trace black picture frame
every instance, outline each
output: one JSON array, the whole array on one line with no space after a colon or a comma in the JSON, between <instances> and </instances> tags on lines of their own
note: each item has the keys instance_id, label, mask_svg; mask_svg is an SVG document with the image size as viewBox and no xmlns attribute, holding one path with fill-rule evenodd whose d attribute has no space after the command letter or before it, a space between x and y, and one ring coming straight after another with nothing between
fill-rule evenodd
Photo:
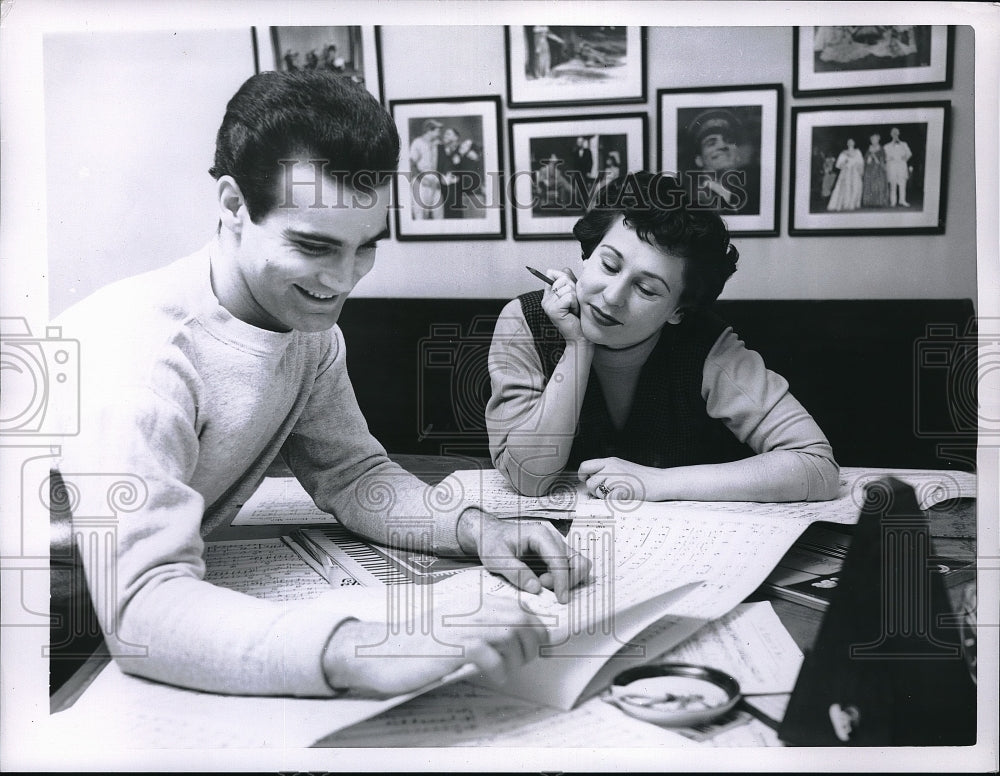
<instances>
[{"instance_id":1,"label":"black picture frame","mask_svg":"<svg viewBox=\"0 0 1000 776\"><path fill-rule=\"evenodd\" d=\"M366 88L380 103L384 103L380 27L371 25L287 26L251 27L255 73L270 70L286 71L290 69L328 69L343 73L347 77L364 84ZM336 46L336 51L327 58L330 45ZM291 59L292 55L299 58L297 63ZM309 61L309 55L313 55L316 61ZM307 52L303 59L301 48Z\"/></svg>"},{"instance_id":2,"label":"black picture frame","mask_svg":"<svg viewBox=\"0 0 1000 776\"><path fill-rule=\"evenodd\" d=\"M952 85L955 27L946 25L883 25L879 26L806 26L793 28L793 96L798 97L822 96L917 90L950 89Z\"/></svg>"},{"instance_id":3,"label":"black picture frame","mask_svg":"<svg viewBox=\"0 0 1000 776\"><path fill-rule=\"evenodd\" d=\"M519 25L504 27L505 55L507 79L507 103L510 108L552 106L642 103L646 101L647 36L645 27L624 27Z\"/></svg>"},{"instance_id":4,"label":"black picture frame","mask_svg":"<svg viewBox=\"0 0 1000 776\"><path fill-rule=\"evenodd\" d=\"M689 190L693 204L717 210L726 222L732 236L777 236L780 231L780 202L784 87L780 84L713 86L657 90L657 158L660 171L677 175Z\"/></svg>"},{"instance_id":5,"label":"black picture frame","mask_svg":"<svg viewBox=\"0 0 1000 776\"><path fill-rule=\"evenodd\" d=\"M648 113L636 113L547 116L507 119L510 154L509 190L514 240L572 239L572 226L586 210L589 201L597 196L608 184L630 172L648 169ZM575 161L580 138L589 153L589 161L582 166ZM589 172L582 169L589 164Z\"/></svg>"},{"instance_id":6,"label":"black picture frame","mask_svg":"<svg viewBox=\"0 0 1000 776\"><path fill-rule=\"evenodd\" d=\"M428 98L390 101L390 110L401 137L400 163L394 182L395 238L401 241L506 239L501 106L501 98L493 94L455 98ZM437 134L424 131L436 122ZM455 143L449 143L450 131L455 134Z\"/></svg>"},{"instance_id":7,"label":"black picture frame","mask_svg":"<svg viewBox=\"0 0 1000 776\"><path fill-rule=\"evenodd\" d=\"M945 230L951 101L925 101L882 105L876 104L797 106L792 109L791 157L794 161L790 171L789 234L796 236L942 234ZM902 151L890 150L894 135L906 147ZM877 148L872 136L879 135ZM882 149L881 162L877 152ZM888 190L882 188L883 178Z\"/></svg>"}]
</instances>

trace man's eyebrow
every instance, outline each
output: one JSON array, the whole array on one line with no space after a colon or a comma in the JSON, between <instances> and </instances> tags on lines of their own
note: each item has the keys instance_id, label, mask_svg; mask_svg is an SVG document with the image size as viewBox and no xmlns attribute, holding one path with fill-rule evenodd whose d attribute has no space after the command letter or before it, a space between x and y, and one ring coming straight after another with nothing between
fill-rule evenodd
<instances>
[{"instance_id":1,"label":"man's eyebrow","mask_svg":"<svg viewBox=\"0 0 1000 776\"><path fill-rule=\"evenodd\" d=\"M289 227L284 230L284 234L287 238L294 239L325 243L335 246L340 246L344 244L342 240L322 232L317 232ZM368 245L389 237L389 232L388 228L383 228L379 233L367 240L362 244Z\"/></svg>"}]
</instances>

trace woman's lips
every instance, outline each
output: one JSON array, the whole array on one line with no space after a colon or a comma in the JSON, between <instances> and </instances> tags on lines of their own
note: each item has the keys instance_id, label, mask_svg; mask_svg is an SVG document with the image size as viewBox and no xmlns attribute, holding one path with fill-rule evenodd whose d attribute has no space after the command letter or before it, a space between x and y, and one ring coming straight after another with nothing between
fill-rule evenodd
<instances>
[{"instance_id":1,"label":"woman's lips","mask_svg":"<svg viewBox=\"0 0 1000 776\"><path fill-rule=\"evenodd\" d=\"M620 326L624 324L613 317L605 313L599 308L592 304L588 305L594 320L598 325L610 327L611 326Z\"/></svg>"}]
</instances>

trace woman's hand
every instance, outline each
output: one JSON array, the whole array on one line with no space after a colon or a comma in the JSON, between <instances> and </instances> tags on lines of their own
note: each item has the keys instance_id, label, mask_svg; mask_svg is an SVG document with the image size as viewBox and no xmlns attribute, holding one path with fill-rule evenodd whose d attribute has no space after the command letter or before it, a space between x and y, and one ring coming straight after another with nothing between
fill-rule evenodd
<instances>
[{"instance_id":1,"label":"woman's hand","mask_svg":"<svg viewBox=\"0 0 1000 776\"><path fill-rule=\"evenodd\" d=\"M615 457L592 459L581 462L578 471L578 479L585 484L586 490L593 496L604 499L657 501L662 499L657 494L658 479L663 476L663 470L634 463Z\"/></svg>"},{"instance_id":2,"label":"woman's hand","mask_svg":"<svg viewBox=\"0 0 1000 776\"><path fill-rule=\"evenodd\" d=\"M580 318L580 307L576 292L576 278L571 269L565 268L561 270L547 270L545 274L555 282L545 290L542 299L542 306L548 317L557 328L567 342L586 342L582 329Z\"/></svg>"}]
</instances>

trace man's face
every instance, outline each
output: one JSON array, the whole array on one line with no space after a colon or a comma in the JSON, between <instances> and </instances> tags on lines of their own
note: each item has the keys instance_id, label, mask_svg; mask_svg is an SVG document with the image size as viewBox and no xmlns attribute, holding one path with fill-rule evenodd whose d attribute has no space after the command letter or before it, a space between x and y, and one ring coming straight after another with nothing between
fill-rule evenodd
<instances>
[{"instance_id":1,"label":"man's face","mask_svg":"<svg viewBox=\"0 0 1000 776\"><path fill-rule=\"evenodd\" d=\"M236 301L228 305L232 314L248 323L268 330L317 332L329 329L336 323L346 298L356 285L373 267L377 240L385 235L389 197L388 186L362 192L334 182L324 175L321 200L326 207L314 208L315 192L313 186L295 186L293 207L276 207L256 225L245 217L237 239L236 260L232 270L238 277L230 279L237 290Z\"/></svg>"},{"instance_id":2,"label":"man's face","mask_svg":"<svg viewBox=\"0 0 1000 776\"><path fill-rule=\"evenodd\" d=\"M454 147L458 142L458 137L454 130L449 128L444 131L443 136L443 140L446 146L450 147Z\"/></svg>"},{"instance_id":3,"label":"man's face","mask_svg":"<svg viewBox=\"0 0 1000 776\"><path fill-rule=\"evenodd\" d=\"M711 171L723 171L737 169L740 165L740 157L738 144L727 138L722 132L706 134L700 141L701 151L695 162L700 166Z\"/></svg>"}]
</instances>

